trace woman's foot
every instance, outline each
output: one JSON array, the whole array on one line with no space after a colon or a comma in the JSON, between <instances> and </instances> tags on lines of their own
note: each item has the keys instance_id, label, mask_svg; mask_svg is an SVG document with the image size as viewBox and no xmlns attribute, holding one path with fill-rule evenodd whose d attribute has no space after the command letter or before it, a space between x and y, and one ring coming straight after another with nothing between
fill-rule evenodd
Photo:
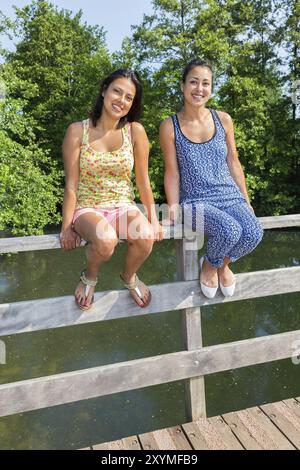
<instances>
[{"instance_id":1,"label":"woman's foot","mask_svg":"<svg viewBox=\"0 0 300 470\"><path fill-rule=\"evenodd\" d=\"M207 262L203 256L200 260L200 267L201 271L200 276L200 284L202 292L205 296L209 298L213 298L216 294L218 287L218 273L217 269L211 266L209 262Z\"/></svg>"},{"instance_id":2,"label":"woman's foot","mask_svg":"<svg viewBox=\"0 0 300 470\"><path fill-rule=\"evenodd\" d=\"M218 269L218 273L220 285L220 288L222 292L225 297L229 297L233 296L235 289L236 284L236 280L234 274L227 265L224 267L222 267Z\"/></svg>"},{"instance_id":3,"label":"woman's foot","mask_svg":"<svg viewBox=\"0 0 300 470\"><path fill-rule=\"evenodd\" d=\"M151 298L151 293L148 287L141 281L139 279L136 274L129 276L125 274L120 274L121 279L124 283L124 286L129 290L130 294L134 300L139 306L143 308L150 304Z\"/></svg>"},{"instance_id":4,"label":"woman's foot","mask_svg":"<svg viewBox=\"0 0 300 470\"><path fill-rule=\"evenodd\" d=\"M91 308L93 303L94 297L94 293L95 287L97 283L97 278L93 279L92 277L87 278L84 270L80 277L80 281L75 291L75 300L78 306L83 310L87 310Z\"/></svg>"},{"instance_id":5,"label":"woman's foot","mask_svg":"<svg viewBox=\"0 0 300 470\"><path fill-rule=\"evenodd\" d=\"M231 286L235 281L235 277L233 272L231 270L228 265L225 267L218 268L218 272L219 280L225 288L226 287Z\"/></svg>"}]
</instances>

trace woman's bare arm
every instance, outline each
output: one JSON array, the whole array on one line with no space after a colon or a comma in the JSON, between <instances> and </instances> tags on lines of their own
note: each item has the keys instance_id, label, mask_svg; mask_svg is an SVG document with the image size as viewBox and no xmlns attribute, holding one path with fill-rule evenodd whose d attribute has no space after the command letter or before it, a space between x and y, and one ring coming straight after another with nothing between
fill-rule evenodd
<instances>
[{"instance_id":1,"label":"woman's bare arm","mask_svg":"<svg viewBox=\"0 0 300 470\"><path fill-rule=\"evenodd\" d=\"M169 208L169 218L172 223L178 218L179 212L179 184L180 178L177 160L174 135L174 128L170 117L161 123L160 128L160 143L164 158L165 167L164 178L164 186Z\"/></svg>"},{"instance_id":2,"label":"woman's bare arm","mask_svg":"<svg viewBox=\"0 0 300 470\"><path fill-rule=\"evenodd\" d=\"M147 135L143 126L139 123L133 121L132 126L132 138L135 162L135 174L137 187L139 191L141 201L144 206L145 207L148 219L151 223L157 240L161 240L163 237L163 231L158 221L155 206L148 170L149 156L149 143Z\"/></svg>"},{"instance_id":3,"label":"woman's bare arm","mask_svg":"<svg viewBox=\"0 0 300 470\"><path fill-rule=\"evenodd\" d=\"M80 245L80 238L72 228L72 220L77 198L76 194L77 192L79 177L79 170L80 152L82 137L82 123L73 123L68 128L65 135L62 147L65 173L65 185L63 207L62 213L63 217L61 233L60 235L61 245L63 249L68 250L76 247Z\"/></svg>"}]
</instances>

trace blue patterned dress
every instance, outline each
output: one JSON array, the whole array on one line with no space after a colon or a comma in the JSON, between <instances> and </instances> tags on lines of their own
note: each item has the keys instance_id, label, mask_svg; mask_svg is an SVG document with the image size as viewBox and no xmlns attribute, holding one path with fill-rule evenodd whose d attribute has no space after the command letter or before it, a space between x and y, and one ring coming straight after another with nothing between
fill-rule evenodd
<instances>
[{"instance_id":1,"label":"blue patterned dress","mask_svg":"<svg viewBox=\"0 0 300 470\"><path fill-rule=\"evenodd\" d=\"M259 222L249 207L243 195L231 175L227 162L227 153L226 134L217 112L210 109L211 114L214 122L215 130L213 137L204 143L195 143L188 139L182 132L177 115L172 116L175 135L175 142L178 165L180 176L180 202L185 216L191 212L192 228L200 231L203 227L197 227L196 221L202 218L204 223L204 231L208 238L206 250L206 258L213 267L222 267L225 255L233 262L252 251L262 239L263 231ZM202 217L197 217L200 213Z\"/></svg>"}]
</instances>

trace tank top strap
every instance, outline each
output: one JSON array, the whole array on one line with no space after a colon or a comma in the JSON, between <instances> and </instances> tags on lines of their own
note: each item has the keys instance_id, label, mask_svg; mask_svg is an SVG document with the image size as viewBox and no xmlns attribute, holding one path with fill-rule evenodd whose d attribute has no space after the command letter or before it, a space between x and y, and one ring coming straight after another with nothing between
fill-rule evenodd
<instances>
[{"instance_id":1,"label":"tank top strap","mask_svg":"<svg viewBox=\"0 0 300 470\"><path fill-rule=\"evenodd\" d=\"M179 123L178 119L177 114L175 114L171 116L173 124L175 134L175 138L176 138L180 130Z\"/></svg>"},{"instance_id":2,"label":"tank top strap","mask_svg":"<svg viewBox=\"0 0 300 470\"><path fill-rule=\"evenodd\" d=\"M83 127L83 131L82 144L84 145L88 145L89 143L89 119L86 119L82 121Z\"/></svg>"},{"instance_id":3,"label":"tank top strap","mask_svg":"<svg viewBox=\"0 0 300 470\"><path fill-rule=\"evenodd\" d=\"M132 147L132 134L131 123L128 123L121 129L123 137L123 144L127 146Z\"/></svg>"},{"instance_id":4,"label":"tank top strap","mask_svg":"<svg viewBox=\"0 0 300 470\"><path fill-rule=\"evenodd\" d=\"M209 108L212 114L213 119L216 127L216 134L220 132L224 132L224 129L219 116L215 109Z\"/></svg>"},{"instance_id":5,"label":"tank top strap","mask_svg":"<svg viewBox=\"0 0 300 470\"><path fill-rule=\"evenodd\" d=\"M130 124L125 124L121 129L124 141L125 139L127 144L127 142L130 142L130 133L129 135L130 131L129 128Z\"/></svg>"}]
</instances>

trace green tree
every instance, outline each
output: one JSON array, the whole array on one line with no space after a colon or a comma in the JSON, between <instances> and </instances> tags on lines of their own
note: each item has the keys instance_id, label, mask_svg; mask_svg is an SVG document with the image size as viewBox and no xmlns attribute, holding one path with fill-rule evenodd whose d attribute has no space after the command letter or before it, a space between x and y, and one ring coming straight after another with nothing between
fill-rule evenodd
<instances>
[{"instance_id":1,"label":"green tree","mask_svg":"<svg viewBox=\"0 0 300 470\"><path fill-rule=\"evenodd\" d=\"M16 9L16 24L1 15L0 22L1 30L21 38L14 53L1 50L5 62L1 67L1 82L6 91L6 98L1 100L0 135L0 229L8 229L14 234L31 234L42 233L43 228L49 224L55 224L60 221L59 206L62 200L63 175L62 171L61 144L66 127L70 122L84 119L98 91L99 81L107 72L110 67L110 58L105 45L105 37L102 28L91 27L81 22L81 12L73 16L71 12L63 10L59 11L47 1L35 0L22 9Z\"/></svg>"},{"instance_id":2,"label":"green tree","mask_svg":"<svg viewBox=\"0 0 300 470\"><path fill-rule=\"evenodd\" d=\"M300 208L300 190L299 186L300 174L300 120L299 99L289 99L291 93L297 89L299 97L300 83L300 0L285 1L284 12L285 13L283 26L282 45L286 51L286 57L285 64L287 72L283 76L283 84L288 87L288 96L286 100L286 106L289 111L289 120L285 123L286 131L290 137L286 150L290 154L291 168L291 172L287 181L287 185L295 191L295 198L294 211L299 212Z\"/></svg>"},{"instance_id":3,"label":"green tree","mask_svg":"<svg viewBox=\"0 0 300 470\"><path fill-rule=\"evenodd\" d=\"M61 144L64 132L69 123L76 120L82 120L86 115L97 93L100 80L110 68L110 58L105 43L105 35L102 28L89 26L81 21L82 14L81 10L73 16L69 10L59 10L50 3L43 0L35 0L22 9L16 8L17 30L20 40L15 51L8 56L8 62L14 69L18 78L29 84L35 91L27 101L24 112L33 116L37 124L35 132L39 146L50 151L52 156L61 160Z\"/></svg>"},{"instance_id":4,"label":"green tree","mask_svg":"<svg viewBox=\"0 0 300 470\"><path fill-rule=\"evenodd\" d=\"M288 1L281 2L265 0L243 2L240 9L234 4L234 15L238 15L238 20L245 25L245 29L239 41L234 41L232 45L227 76L224 86L220 91L221 103L226 109L231 108L237 124L238 140L241 159L246 169L249 188L259 213L263 215L286 213L297 210L297 195L298 187L294 174L294 168L295 153L299 154L292 138L294 133L291 127L291 105L290 94L286 95L286 78L282 72L286 67L284 59L287 49L284 39L287 29L285 23L285 17L296 19ZM242 12L247 13L244 18Z\"/></svg>"},{"instance_id":5,"label":"green tree","mask_svg":"<svg viewBox=\"0 0 300 470\"><path fill-rule=\"evenodd\" d=\"M0 224L0 230L9 230L13 235L41 234L45 225L58 223L60 219L57 207L62 195L61 187L62 175L57 168L57 164L49 156L49 152L45 152L37 145L34 132L36 125L33 117L24 113L23 110L34 92L31 86L17 78L11 66L7 65L0 67L0 82L5 85L5 92L0 99ZM19 98L14 97L19 94Z\"/></svg>"}]
</instances>

